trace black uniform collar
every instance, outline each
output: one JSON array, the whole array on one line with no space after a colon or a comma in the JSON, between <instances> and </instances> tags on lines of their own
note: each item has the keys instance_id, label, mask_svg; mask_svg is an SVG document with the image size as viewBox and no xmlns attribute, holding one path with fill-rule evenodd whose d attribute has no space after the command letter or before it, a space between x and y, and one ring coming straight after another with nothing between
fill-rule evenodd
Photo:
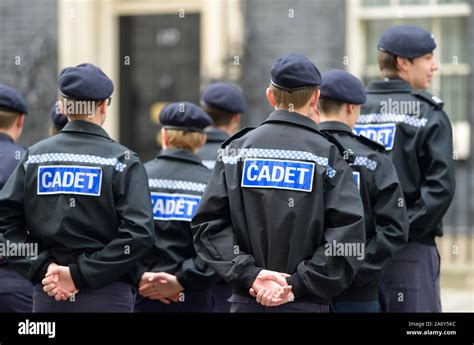
<instances>
[{"instance_id":1,"label":"black uniform collar","mask_svg":"<svg viewBox=\"0 0 474 345\"><path fill-rule=\"evenodd\" d=\"M100 126L90 122L81 120L75 120L73 121L69 121L64 128L63 128L61 132L73 132L82 133L100 136L110 139L110 138L106 131L101 127Z\"/></svg>"},{"instance_id":2,"label":"black uniform collar","mask_svg":"<svg viewBox=\"0 0 474 345\"><path fill-rule=\"evenodd\" d=\"M403 92L410 93L413 91L410 85L404 80L399 78L389 79L377 81L370 82L367 88L367 93L386 93Z\"/></svg>"},{"instance_id":3,"label":"black uniform collar","mask_svg":"<svg viewBox=\"0 0 474 345\"><path fill-rule=\"evenodd\" d=\"M207 142L219 142L219 143L223 142L229 138L230 136L228 133L218 128L215 127L211 127L205 130L205 134L207 134Z\"/></svg>"},{"instance_id":4,"label":"black uniform collar","mask_svg":"<svg viewBox=\"0 0 474 345\"><path fill-rule=\"evenodd\" d=\"M264 123L271 122L281 122L292 123L301 126L309 128L313 130L319 131L319 127L313 120L306 116L300 114L296 112L290 112L286 110L276 110L270 114L270 115Z\"/></svg>"},{"instance_id":5,"label":"black uniform collar","mask_svg":"<svg viewBox=\"0 0 474 345\"><path fill-rule=\"evenodd\" d=\"M0 133L0 142L7 142L14 143L14 142L13 138L8 135L9 134L4 133Z\"/></svg>"},{"instance_id":6,"label":"black uniform collar","mask_svg":"<svg viewBox=\"0 0 474 345\"><path fill-rule=\"evenodd\" d=\"M158 160L160 158L168 158L187 161L196 164L202 164L202 161L200 157L187 150L181 149L171 148L167 148L169 149L162 150L157 156Z\"/></svg>"},{"instance_id":7,"label":"black uniform collar","mask_svg":"<svg viewBox=\"0 0 474 345\"><path fill-rule=\"evenodd\" d=\"M347 125L341 122L337 121L321 121L319 125L319 129L322 131L334 131L345 132L351 134L353 134L351 128Z\"/></svg>"}]
</instances>

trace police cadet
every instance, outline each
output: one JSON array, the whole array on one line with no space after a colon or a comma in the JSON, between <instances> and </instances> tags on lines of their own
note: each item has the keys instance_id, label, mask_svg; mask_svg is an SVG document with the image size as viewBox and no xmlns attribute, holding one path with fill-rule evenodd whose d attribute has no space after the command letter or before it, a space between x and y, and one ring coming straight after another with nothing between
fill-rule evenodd
<instances>
[{"instance_id":1,"label":"police cadet","mask_svg":"<svg viewBox=\"0 0 474 345\"><path fill-rule=\"evenodd\" d=\"M331 250L330 244L336 243L344 247L365 243L363 207L349 167L343 160L337 147L325 139L314 122L306 116L318 101L321 76L315 65L301 54L288 54L277 59L271 70L271 83L267 91L267 98L275 110L256 130L244 129L226 141L222 146L227 154L217 161L198 210L192 222L195 233L194 241L199 255L213 267L233 288L231 312L329 312L329 299L348 287L361 263L354 255L339 255Z\"/></svg>"},{"instance_id":2,"label":"police cadet","mask_svg":"<svg viewBox=\"0 0 474 345\"><path fill-rule=\"evenodd\" d=\"M76 66L63 69L58 81L63 111L70 121L60 133L30 147L22 160L0 193L0 230L5 240L15 243L37 244L37 256L7 257L9 264L21 274L35 284L33 295L33 312L133 312L136 293L130 283L129 271L154 243L153 221L146 172L136 155L126 148L113 141L101 127L106 118L108 101L113 91L113 82L98 68L90 63Z\"/></svg>"},{"instance_id":3,"label":"police cadet","mask_svg":"<svg viewBox=\"0 0 474 345\"><path fill-rule=\"evenodd\" d=\"M55 102L51 110L51 117L52 125L49 130L49 135L51 136L59 133L64 127L68 122L68 118L65 115L61 113L58 102Z\"/></svg>"},{"instance_id":4,"label":"police cadet","mask_svg":"<svg viewBox=\"0 0 474 345\"><path fill-rule=\"evenodd\" d=\"M15 90L5 85L0 85L0 190L2 188L13 171L23 157L25 149L14 143L20 138L28 108L26 100ZM0 253L0 312L32 312L32 293L33 289L32 285L15 271L7 266L6 260L2 259L2 253Z\"/></svg>"},{"instance_id":5,"label":"police cadet","mask_svg":"<svg viewBox=\"0 0 474 345\"><path fill-rule=\"evenodd\" d=\"M365 213L366 245L362 251L364 262L350 287L333 299L332 307L335 312L379 312L378 287L384 269L390 262L394 254L406 244L408 236L408 220L402 191L395 168L389 159L384 153L384 146L365 137L355 135L352 130L359 115L361 106L366 100L365 86L354 76L342 70L333 70L323 73L319 103L321 121L319 126L321 131L329 133L336 137L344 147L353 151L357 157L351 165L355 183L360 191Z\"/></svg>"},{"instance_id":6,"label":"police cadet","mask_svg":"<svg viewBox=\"0 0 474 345\"><path fill-rule=\"evenodd\" d=\"M441 311L439 278L440 261L434 237L443 235L441 222L452 200L455 190L455 183L451 124L443 109L443 102L438 98L425 91L430 87L431 79L438 66L433 55L436 44L431 34L420 28L412 26L401 25L392 27L382 34L378 44L378 61L384 80L370 83L367 90L367 102L363 107L355 129L357 133L365 135L384 144L396 169L403 189L409 220L409 241L406 247L396 255L393 263L386 271L381 284L381 296L382 310L390 312L432 312Z\"/></svg>"},{"instance_id":7,"label":"police cadet","mask_svg":"<svg viewBox=\"0 0 474 345\"><path fill-rule=\"evenodd\" d=\"M210 127L205 130L207 137L206 144L197 152L203 161L204 165L211 169L213 168L218 154L218 150L221 144L237 131L240 124L241 114L246 110L246 103L241 92L235 87L227 83L221 82L211 83L201 94L200 102L202 107L209 115L212 119L213 123ZM215 292L225 292L223 291L215 290Z\"/></svg>"},{"instance_id":8,"label":"police cadet","mask_svg":"<svg viewBox=\"0 0 474 345\"><path fill-rule=\"evenodd\" d=\"M141 295L137 300L135 312L212 312L211 296L209 288L216 280L217 275L195 252L190 222L196 211L210 174L209 169L204 166L196 152L205 142L206 136L203 131L213 120L198 106L188 102L167 104L160 113L161 133L163 149L156 158L145 165L149 181L155 222L156 240L153 248L142 261L143 267L139 274L141 278L139 291Z\"/></svg>"},{"instance_id":9,"label":"police cadet","mask_svg":"<svg viewBox=\"0 0 474 345\"><path fill-rule=\"evenodd\" d=\"M206 143L198 152L199 156L203 159L203 164L211 169L214 167L216 159L221 156L218 152L222 143L237 131L240 123L241 115L246 110L246 103L241 92L235 87L227 83L221 82L217 82L209 85L202 93L200 102L203 109L209 114L213 121L213 124L205 130L207 137ZM232 288L220 278L219 281L211 287L213 306L213 312L230 312L230 304L228 301L232 293Z\"/></svg>"}]
</instances>

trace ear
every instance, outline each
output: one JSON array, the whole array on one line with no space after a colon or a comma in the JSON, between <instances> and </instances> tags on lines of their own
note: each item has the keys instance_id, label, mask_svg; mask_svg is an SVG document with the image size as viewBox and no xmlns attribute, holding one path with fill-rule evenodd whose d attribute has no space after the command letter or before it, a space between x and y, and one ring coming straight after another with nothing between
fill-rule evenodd
<instances>
[{"instance_id":1,"label":"ear","mask_svg":"<svg viewBox=\"0 0 474 345\"><path fill-rule=\"evenodd\" d=\"M312 108L316 107L320 96L320 90L318 89L316 89L312 96L310 100L310 107Z\"/></svg>"},{"instance_id":2,"label":"ear","mask_svg":"<svg viewBox=\"0 0 474 345\"><path fill-rule=\"evenodd\" d=\"M233 113L231 120L232 124L239 124L241 120L241 114L237 113L235 113L234 115Z\"/></svg>"},{"instance_id":3,"label":"ear","mask_svg":"<svg viewBox=\"0 0 474 345\"><path fill-rule=\"evenodd\" d=\"M402 57L397 56L396 61L397 69L400 71L407 71L408 69L408 63L410 63L411 62L407 59Z\"/></svg>"},{"instance_id":4,"label":"ear","mask_svg":"<svg viewBox=\"0 0 474 345\"><path fill-rule=\"evenodd\" d=\"M107 100L103 100L99 107L99 112L100 114L104 114L106 113L107 105Z\"/></svg>"},{"instance_id":5,"label":"ear","mask_svg":"<svg viewBox=\"0 0 474 345\"><path fill-rule=\"evenodd\" d=\"M272 107L276 107L278 105L276 100L275 99L274 95L270 87L266 89L266 96L268 101Z\"/></svg>"},{"instance_id":6,"label":"ear","mask_svg":"<svg viewBox=\"0 0 474 345\"><path fill-rule=\"evenodd\" d=\"M15 124L17 128L23 128L25 119L25 114L20 114L16 119Z\"/></svg>"},{"instance_id":7,"label":"ear","mask_svg":"<svg viewBox=\"0 0 474 345\"><path fill-rule=\"evenodd\" d=\"M352 104L346 104L346 114L349 116L353 114L354 112L355 106Z\"/></svg>"},{"instance_id":8,"label":"ear","mask_svg":"<svg viewBox=\"0 0 474 345\"><path fill-rule=\"evenodd\" d=\"M161 134L162 146L167 147L169 147L169 138L166 129L162 128L161 130Z\"/></svg>"}]
</instances>

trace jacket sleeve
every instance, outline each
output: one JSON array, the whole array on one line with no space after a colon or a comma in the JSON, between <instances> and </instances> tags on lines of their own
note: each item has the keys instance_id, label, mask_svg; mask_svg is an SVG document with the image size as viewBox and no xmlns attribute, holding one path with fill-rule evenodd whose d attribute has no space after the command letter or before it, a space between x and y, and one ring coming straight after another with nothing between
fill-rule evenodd
<instances>
[{"instance_id":1,"label":"jacket sleeve","mask_svg":"<svg viewBox=\"0 0 474 345\"><path fill-rule=\"evenodd\" d=\"M181 265L180 270L176 272L176 276L181 285L186 289L203 289L207 288L211 286L217 281L219 276L217 274L201 257L196 255L195 257L185 260Z\"/></svg>"},{"instance_id":2,"label":"jacket sleeve","mask_svg":"<svg viewBox=\"0 0 474 345\"><path fill-rule=\"evenodd\" d=\"M408 215L410 226L409 236L411 240L416 240L423 237L432 231L436 225L440 223L448 208L454 196L455 190L455 179L453 153L453 142L451 125L447 116L443 111L438 110L434 112L423 129L421 138L420 161L422 181L420 191L420 197L408 210Z\"/></svg>"},{"instance_id":3,"label":"jacket sleeve","mask_svg":"<svg viewBox=\"0 0 474 345\"><path fill-rule=\"evenodd\" d=\"M374 217L375 231L375 236L368 242L366 246L364 263L356 275L353 283L358 286L377 284L381 277L385 268L391 261L394 254L406 245L408 238L408 223L407 212L402 189L395 168L387 156L381 154L376 159L378 164L375 171L368 171L369 179L369 192L371 204L371 213Z\"/></svg>"},{"instance_id":4,"label":"jacket sleeve","mask_svg":"<svg viewBox=\"0 0 474 345\"><path fill-rule=\"evenodd\" d=\"M147 252L152 246L154 242L154 227L149 188L145 170L142 164L137 160L132 160L122 173L118 173L114 182L114 187L118 196L115 207L119 221L119 226L117 230L117 236L102 249L89 255L83 254L78 258L77 264L70 264L71 275L78 290L86 287L99 288L117 280L125 274L130 274L130 271Z\"/></svg>"},{"instance_id":5,"label":"jacket sleeve","mask_svg":"<svg viewBox=\"0 0 474 345\"><path fill-rule=\"evenodd\" d=\"M329 250L334 243L347 248L359 248L365 244L364 210L358 189L354 182L351 168L339 155L334 145L328 164L336 170L336 175L332 178L327 177L324 192L325 225L324 234L324 244L318 247L311 259L300 263L297 267L297 271L291 276L287 280L296 298L307 294L316 295L328 299L342 292L352 281L358 268L362 265L362 260L358 260L357 251L351 255L339 255Z\"/></svg>"},{"instance_id":6,"label":"jacket sleeve","mask_svg":"<svg viewBox=\"0 0 474 345\"><path fill-rule=\"evenodd\" d=\"M255 279L262 268L256 267L254 258L240 249L235 247L237 243L231 221L229 200L227 192L224 165L222 161L217 160L214 169L206 189L202 197L200 205L191 223L194 236L194 243L197 254L207 263L225 280L229 283L236 292L243 294L247 294Z\"/></svg>"},{"instance_id":7,"label":"jacket sleeve","mask_svg":"<svg viewBox=\"0 0 474 345\"><path fill-rule=\"evenodd\" d=\"M54 259L49 251L42 249L30 238L26 227L24 203L24 198L25 178L26 174L25 170L24 163L29 157L27 152L14 170L12 174L3 188L0 192L0 242L7 244L16 245L27 243L38 249L37 255L31 256L10 256L6 258L9 265L12 268L28 280L34 283L41 281L45 274L48 266Z\"/></svg>"}]
</instances>

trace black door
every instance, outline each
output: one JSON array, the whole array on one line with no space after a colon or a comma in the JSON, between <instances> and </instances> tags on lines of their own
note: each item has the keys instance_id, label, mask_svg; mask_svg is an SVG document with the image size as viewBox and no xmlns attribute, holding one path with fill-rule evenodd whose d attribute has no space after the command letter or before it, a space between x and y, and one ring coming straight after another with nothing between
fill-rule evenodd
<instances>
[{"instance_id":1,"label":"black door","mask_svg":"<svg viewBox=\"0 0 474 345\"><path fill-rule=\"evenodd\" d=\"M157 123L157 112L165 102L184 101L197 102L199 98L200 60L200 14L186 14L183 19L176 14L131 16L124 16L120 18L120 142L138 153L143 162L152 159L159 149L156 138L160 128Z\"/></svg>"}]
</instances>

